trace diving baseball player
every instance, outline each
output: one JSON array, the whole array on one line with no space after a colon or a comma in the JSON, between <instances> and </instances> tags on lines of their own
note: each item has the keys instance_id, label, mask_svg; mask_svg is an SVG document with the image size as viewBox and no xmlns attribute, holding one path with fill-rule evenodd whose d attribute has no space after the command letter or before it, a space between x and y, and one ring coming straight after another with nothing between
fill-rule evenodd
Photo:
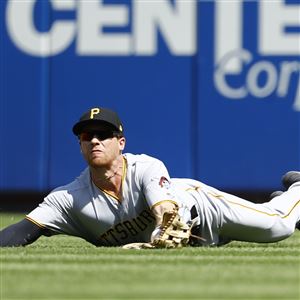
<instances>
[{"instance_id":1,"label":"diving baseball player","mask_svg":"<svg viewBox=\"0 0 300 300\"><path fill-rule=\"evenodd\" d=\"M280 241L290 236L299 225L300 217L300 172L290 172L285 175L284 180L286 191L281 193L270 201L260 204L255 204L230 194L220 191L201 182L192 179L170 178L167 169L160 160L146 155L123 154L126 142L121 121L115 112L104 108L93 108L84 114L74 126L72 131L78 138L80 149L89 166L71 183L53 190L38 207L28 214L25 219L0 231L0 246L24 246L33 242L43 235L65 234L82 238L96 246L119 246L131 244L147 245L151 248L174 248L188 245L195 246L214 246L222 245L234 240L263 243Z\"/></svg>"}]
</instances>

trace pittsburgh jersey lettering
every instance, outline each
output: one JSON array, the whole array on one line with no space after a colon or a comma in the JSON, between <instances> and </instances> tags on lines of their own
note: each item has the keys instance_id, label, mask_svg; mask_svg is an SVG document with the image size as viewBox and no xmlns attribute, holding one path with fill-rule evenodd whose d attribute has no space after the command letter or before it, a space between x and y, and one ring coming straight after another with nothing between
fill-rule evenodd
<instances>
[{"instance_id":1,"label":"pittsburgh jersey lettering","mask_svg":"<svg viewBox=\"0 0 300 300\"><path fill-rule=\"evenodd\" d=\"M134 237L143 231L151 224L155 221L155 218L149 210L143 210L139 215L139 216L130 220L127 220L121 223L119 223L102 234L99 240L99 245L111 246L116 244L122 244L122 241L128 238L129 236Z\"/></svg>"}]
</instances>

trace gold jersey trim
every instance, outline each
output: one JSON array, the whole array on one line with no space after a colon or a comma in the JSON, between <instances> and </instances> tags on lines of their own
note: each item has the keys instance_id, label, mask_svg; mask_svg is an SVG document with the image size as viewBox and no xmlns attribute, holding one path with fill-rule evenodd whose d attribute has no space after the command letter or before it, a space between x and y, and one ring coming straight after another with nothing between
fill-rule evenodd
<instances>
[{"instance_id":1,"label":"gold jersey trim","mask_svg":"<svg viewBox=\"0 0 300 300\"><path fill-rule=\"evenodd\" d=\"M201 187L199 186L195 187L185 189L185 192L194 191L201 190Z\"/></svg>"},{"instance_id":2,"label":"gold jersey trim","mask_svg":"<svg viewBox=\"0 0 300 300\"><path fill-rule=\"evenodd\" d=\"M24 218L38 226L39 227L44 229L45 227L46 229L46 226L42 224L41 224L38 222L34 220L27 216Z\"/></svg>"}]
</instances>

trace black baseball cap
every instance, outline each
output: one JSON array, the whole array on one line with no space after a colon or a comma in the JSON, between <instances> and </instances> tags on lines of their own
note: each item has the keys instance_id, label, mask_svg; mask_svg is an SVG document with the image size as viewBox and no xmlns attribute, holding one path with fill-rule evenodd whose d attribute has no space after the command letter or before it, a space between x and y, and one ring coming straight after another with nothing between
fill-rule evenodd
<instances>
[{"instance_id":1,"label":"black baseball cap","mask_svg":"<svg viewBox=\"0 0 300 300\"><path fill-rule=\"evenodd\" d=\"M90 124L105 123L112 126L117 132L123 133L123 125L116 112L106 108L97 107L91 109L83 114L80 119L73 127L73 132L75 135L79 135L85 126Z\"/></svg>"}]
</instances>

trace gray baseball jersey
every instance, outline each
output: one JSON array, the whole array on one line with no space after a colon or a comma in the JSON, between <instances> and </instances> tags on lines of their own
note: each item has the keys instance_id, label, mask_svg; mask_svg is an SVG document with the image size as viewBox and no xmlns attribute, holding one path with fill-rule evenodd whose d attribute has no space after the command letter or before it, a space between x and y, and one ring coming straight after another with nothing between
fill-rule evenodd
<instances>
[{"instance_id":1,"label":"gray baseball jersey","mask_svg":"<svg viewBox=\"0 0 300 300\"><path fill-rule=\"evenodd\" d=\"M300 218L300 207L299 203L300 185L271 201L263 204L255 204L235 196L220 191L193 179L170 179L167 169L161 161L146 155L135 155L127 153L123 155L124 163L122 185L122 197L120 201L110 194L94 185L90 177L89 167L85 169L81 175L68 185L56 189L48 195L40 205L28 215L27 219L56 233L62 233L80 237L98 246L116 246L136 242L148 242L155 227L155 219L151 212L152 207L164 201L171 201L177 204L180 208L179 212L185 222L192 223L196 233L205 239L205 241L198 241L198 245L219 245L234 240L265 242L279 240L291 234L295 226L296 220Z\"/></svg>"}]
</instances>

